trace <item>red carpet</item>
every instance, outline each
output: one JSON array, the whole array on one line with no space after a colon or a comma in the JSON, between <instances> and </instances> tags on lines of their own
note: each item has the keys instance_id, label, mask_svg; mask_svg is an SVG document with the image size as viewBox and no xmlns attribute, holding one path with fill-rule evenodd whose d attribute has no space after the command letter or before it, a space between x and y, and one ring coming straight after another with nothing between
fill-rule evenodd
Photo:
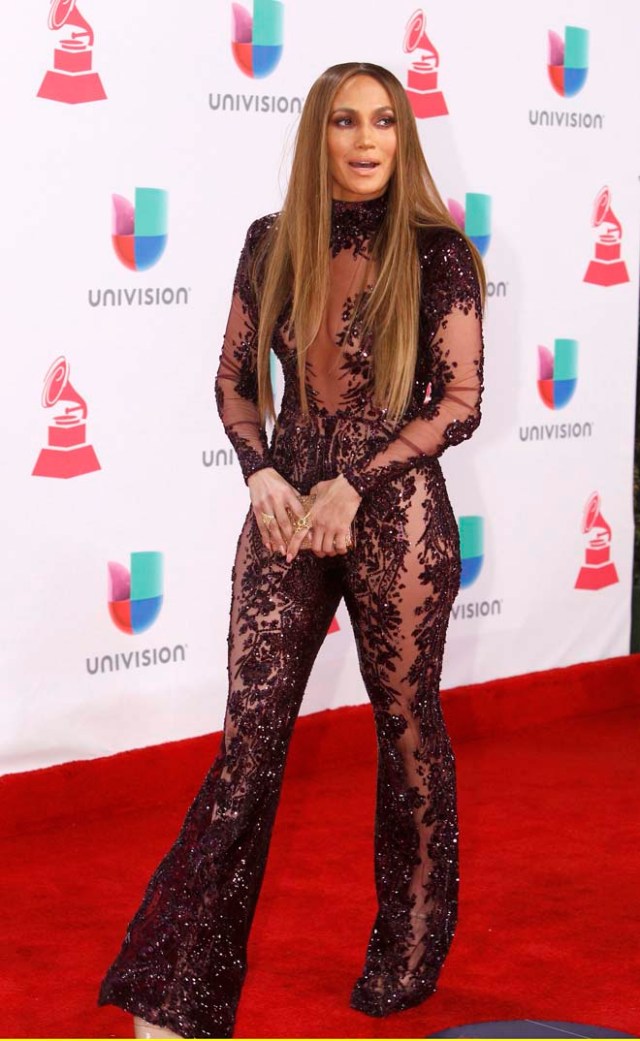
<instances>
[{"instance_id":1,"label":"red carpet","mask_svg":"<svg viewBox=\"0 0 640 1041\"><path fill-rule=\"evenodd\" d=\"M237 1037L418 1037L468 1021L527 1018L575 1021L640 1034L639 884L640 660L639 655L444 692L443 704L457 756L460 823L460 923L436 993L419 1008L380 1021L348 1009L349 988L360 969L374 908L371 849L375 755L372 722L367 706L302 717L296 730L266 878L252 936L251 965L237 1023ZM0 779L5 838L1 846L5 894L0 906L3 939L0 981L4 1037L131 1037L131 1018L116 1008L95 1006L97 986L141 897L147 878L174 837L218 744L216 735Z\"/></svg>"}]
</instances>

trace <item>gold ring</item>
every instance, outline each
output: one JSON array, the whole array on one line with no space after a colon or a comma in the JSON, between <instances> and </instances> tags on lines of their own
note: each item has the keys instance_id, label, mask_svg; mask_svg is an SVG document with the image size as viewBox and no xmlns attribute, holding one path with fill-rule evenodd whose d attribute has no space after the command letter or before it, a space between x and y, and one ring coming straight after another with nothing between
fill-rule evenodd
<instances>
[{"instance_id":1,"label":"gold ring","mask_svg":"<svg viewBox=\"0 0 640 1041\"><path fill-rule=\"evenodd\" d=\"M294 527L294 531L299 531L305 529L311 528L310 519L310 515L311 511L310 511L301 518L297 518Z\"/></svg>"},{"instance_id":2,"label":"gold ring","mask_svg":"<svg viewBox=\"0 0 640 1041\"><path fill-rule=\"evenodd\" d=\"M263 513L261 515L263 522L268 528L270 523L275 520L275 516Z\"/></svg>"},{"instance_id":3,"label":"gold ring","mask_svg":"<svg viewBox=\"0 0 640 1041\"><path fill-rule=\"evenodd\" d=\"M349 548L352 544L352 539L350 533L347 533L345 537L345 548ZM333 542L334 548L336 545L336 539L334 536Z\"/></svg>"}]
</instances>

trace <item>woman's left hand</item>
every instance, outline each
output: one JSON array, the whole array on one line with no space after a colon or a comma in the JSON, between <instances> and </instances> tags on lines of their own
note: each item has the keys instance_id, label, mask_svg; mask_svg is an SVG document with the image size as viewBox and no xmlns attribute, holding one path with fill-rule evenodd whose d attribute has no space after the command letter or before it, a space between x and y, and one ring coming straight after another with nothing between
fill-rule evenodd
<instances>
[{"instance_id":1,"label":"woman's left hand","mask_svg":"<svg viewBox=\"0 0 640 1041\"><path fill-rule=\"evenodd\" d=\"M311 535L308 528L295 532L287 545L287 563L292 562L304 540L307 548L320 557L344 554L348 551L346 544L351 524L361 502L361 497L341 473L334 479L317 482L310 491L317 496L310 512Z\"/></svg>"}]
</instances>

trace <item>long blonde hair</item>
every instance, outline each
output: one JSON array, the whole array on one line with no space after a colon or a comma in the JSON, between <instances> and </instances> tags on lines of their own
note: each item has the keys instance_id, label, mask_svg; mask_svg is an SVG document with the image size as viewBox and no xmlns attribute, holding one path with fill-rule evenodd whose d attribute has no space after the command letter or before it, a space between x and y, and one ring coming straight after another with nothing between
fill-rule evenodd
<instances>
[{"instance_id":1,"label":"long blonde hair","mask_svg":"<svg viewBox=\"0 0 640 1041\"><path fill-rule=\"evenodd\" d=\"M276 419L269 369L269 354L274 327L287 301L292 297L291 320L295 332L301 404L304 415L309 415L305 379L305 354L320 328L329 293L332 197L327 144L327 129L335 96L346 81L360 73L373 77L388 91L395 112L397 140L396 165L388 187L388 202L384 219L375 239L371 254L378 266L378 274L362 319L362 334L375 327L373 351L374 402L387 410L391 421L401 418L411 398L418 346L420 267L416 241L417 227L452 228L462 234L437 190L422 151L415 120L403 86L391 72L376 64L351 62L331 66L315 80L306 99L299 124L287 193L279 216L256 250L252 277L259 304L257 375L260 420L264 423L268 415ZM484 299L486 283L481 256L466 235Z\"/></svg>"}]
</instances>

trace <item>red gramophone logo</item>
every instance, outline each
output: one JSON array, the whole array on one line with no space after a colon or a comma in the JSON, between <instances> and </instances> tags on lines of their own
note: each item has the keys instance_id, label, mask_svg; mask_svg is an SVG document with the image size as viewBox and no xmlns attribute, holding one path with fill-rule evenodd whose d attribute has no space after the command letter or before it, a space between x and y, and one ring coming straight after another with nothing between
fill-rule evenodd
<instances>
[{"instance_id":1,"label":"red gramophone logo","mask_svg":"<svg viewBox=\"0 0 640 1041\"><path fill-rule=\"evenodd\" d=\"M404 52L416 55L408 71L406 92L416 118L434 117L448 114L448 109L443 94L438 88L439 55L426 33L424 12L418 8L410 18L406 28L403 46Z\"/></svg>"},{"instance_id":2,"label":"red gramophone logo","mask_svg":"<svg viewBox=\"0 0 640 1041\"><path fill-rule=\"evenodd\" d=\"M93 30L77 8L75 0L52 0L48 21L49 29L58 32L65 30L64 38L59 38L54 51L53 69L46 72L37 96L64 103L73 104L96 101L107 98L98 73L92 70L92 60L94 37Z\"/></svg>"},{"instance_id":3,"label":"red gramophone logo","mask_svg":"<svg viewBox=\"0 0 640 1041\"><path fill-rule=\"evenodd\" d=\"M44 409L59 406L56 412L52 415L48 430L48 445L41 450L32 475L65 479L100 470L100 465L93 447L86 442L86 428L87 406L84 400L71 385L69 378L70 369L67 360L61 356L52 364L45 378L41 402Z\"/></svg>"},{"instance_id":4,"label":"red gramophone logo","mask_svg":"<svg viewBox=\"0 0 640 1041\"><path fill-rule=\"evenodd\" d=\"M610 286L630 281L626 263L621 257L622 226L612 210L610 189L604 186L596 197L592 219L592 225L596 232L596 237L594 255L588 266L584 279L585 282L605 286Z\"/></svg>"},{"instance_id":5,"label":"red gramophone logo","mask_svg":"<svg viewBox=\"0 0 640 1041\"><path fill-rule=\"evenodd\" d=\"M615 565L611 559L611 528L602 515L600 508L600 495L594 491L587 501L583 517L582 531L587 537L584 563L579 572L575 585L575 589L598 590L610 585L616 584L619 580Z\"/></svg>"}]
</instances>

